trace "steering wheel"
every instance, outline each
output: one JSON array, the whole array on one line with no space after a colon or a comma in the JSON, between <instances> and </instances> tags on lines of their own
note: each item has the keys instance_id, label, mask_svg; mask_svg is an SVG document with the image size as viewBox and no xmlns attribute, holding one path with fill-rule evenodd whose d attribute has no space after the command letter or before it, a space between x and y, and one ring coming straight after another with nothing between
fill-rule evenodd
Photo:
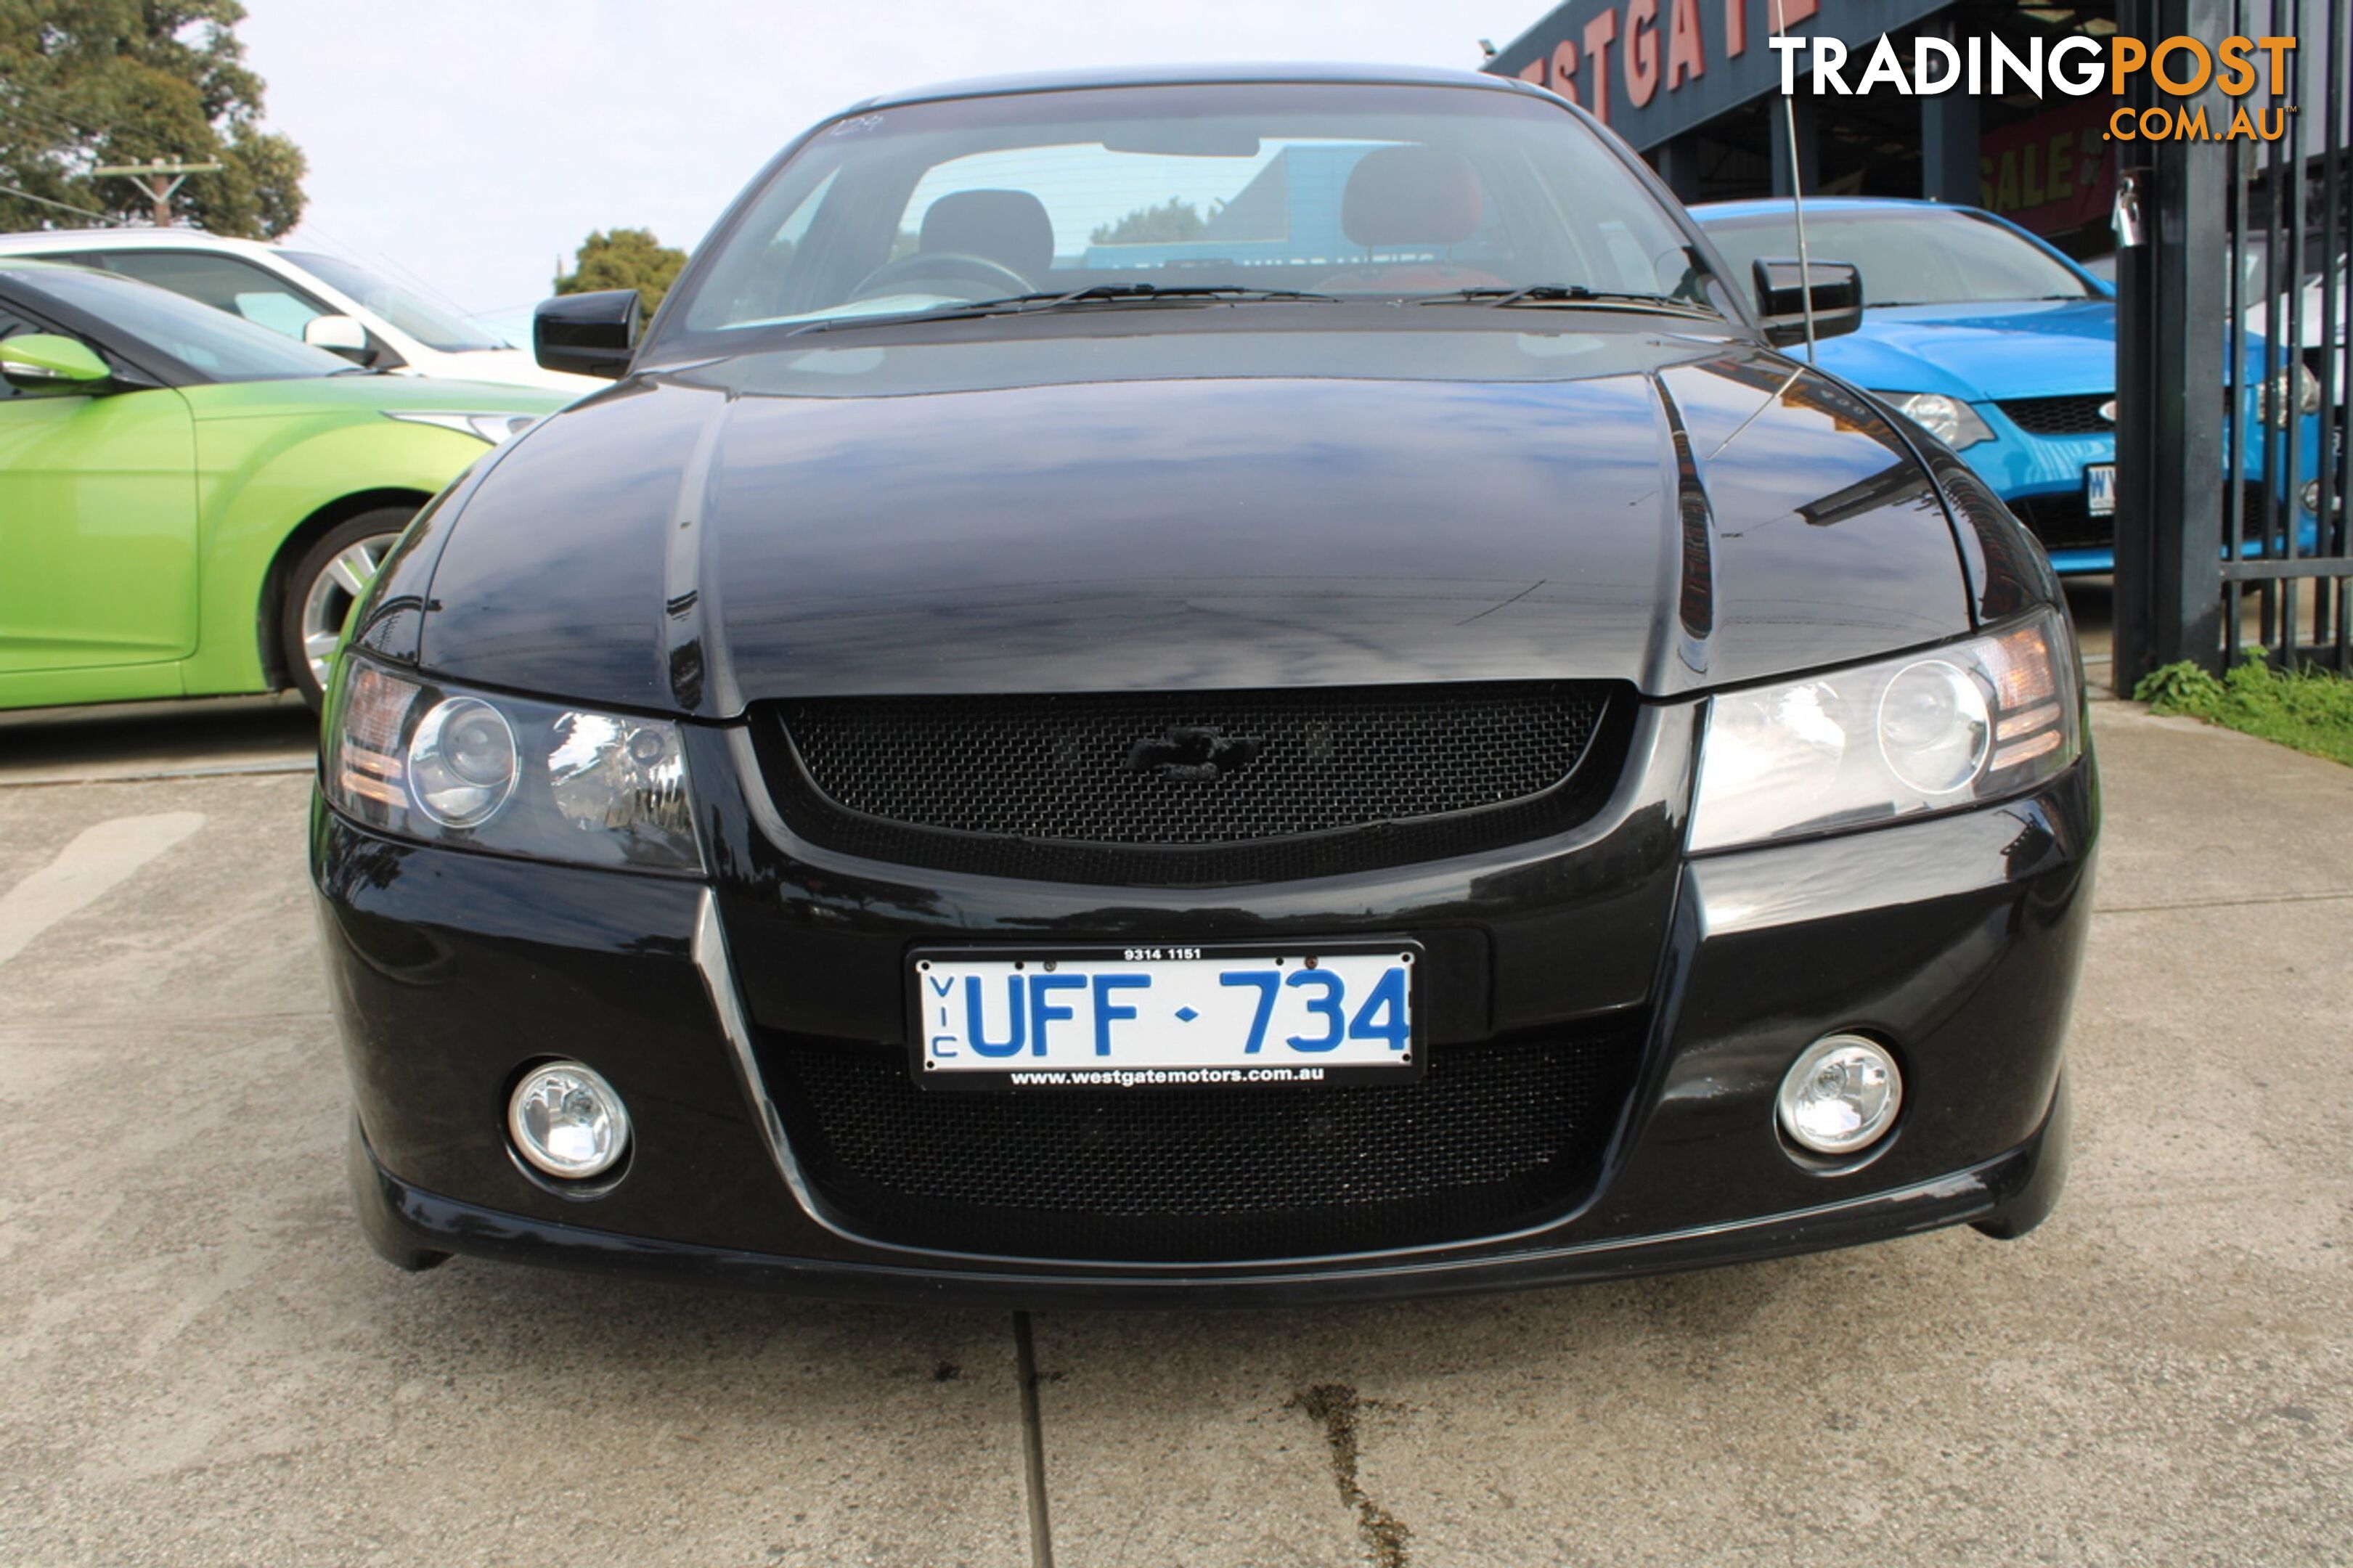
<instances>
[{"instance_id":1,"label":"steering wheel","mask_svg":"<svg viewBox=\"0 0 2353 1568\"><path fill-rule=\"evenodd\" d=\"M946 279L979 284L997 293L1010 295L1034 292L1035 285L1014 269L988 258L971 253L918 251L886 262L867 276L850 296L855 300L870 297L909 278Z\"/></svg>"}]
</instances>

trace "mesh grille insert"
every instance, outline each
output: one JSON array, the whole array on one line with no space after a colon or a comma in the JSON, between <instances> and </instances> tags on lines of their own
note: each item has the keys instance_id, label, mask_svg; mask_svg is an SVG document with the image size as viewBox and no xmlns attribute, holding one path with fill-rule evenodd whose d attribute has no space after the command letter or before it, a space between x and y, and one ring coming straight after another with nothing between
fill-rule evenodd
<instances>
[{"instance_id":1,"label":"mesh grille insert","mask_svg":"<svg viewBox=\"0 0 2353 1568\"><path fill-rule=\"evenodd\" d=\"M2111 392L2002 401L1998 405L2021 429L2030 434L2046 436L2073 436L2113 433L2116 425L2100 411L2116 397Z\"/></svg>"},{"instance_id":2,"label":"mesh grille insert","mask_svg":"<svg viewBox=\"0 0 2353 1568\"><path fill-rule=\"evenodd\" d=\"M1608 686L1554 682L1208 692L821 700L786 704L776 713L791 753L772 774L780 810L816 842L889 859L1058 879L1155 882L1322 874L1511 842L1559 825L1557 805L1610 709ZM1270 853L1273 843L1354 834L1353 858ZM1251 865L1203 861L1250 845ZM1159 864L1105 864L1103 855L1122 851ZM1477 813L1493 813L1495 835L1463 824Z\"/></svg>"},{"instance_id":3,"label":"mesh grille insert","mask_svg":"<svg viewBox=\"0 0 2353 1568\"><path fill-rule=\"evenodd\" d=\"M797 1037L771 1037L762 1053L796 1150L819 1194L860 1232L879 1240L945 1250L1072 1259L1189 1261L1286 1257L1432 1244L1507 1232L1564 1209L1588 1191L1630 1083L1641 1043L1639 1022L1434 1049L1427 1077L1415 1085L1046 1091L925 1091L912 1084L903 1050Z\"/></svg>"},{"instance_id":4,"label":"mesh grille insert","mask_svg":"<svg viewBox=\"0 0 2353 1568\"><path fill-rule=\"evenodd\" d=\"M2113 515L2094 516L2090 513L2080 491L2017 498L2007 504L2047 550L2108 547L2114 543L2115 521Z\"/></svg>"}]
</instances>

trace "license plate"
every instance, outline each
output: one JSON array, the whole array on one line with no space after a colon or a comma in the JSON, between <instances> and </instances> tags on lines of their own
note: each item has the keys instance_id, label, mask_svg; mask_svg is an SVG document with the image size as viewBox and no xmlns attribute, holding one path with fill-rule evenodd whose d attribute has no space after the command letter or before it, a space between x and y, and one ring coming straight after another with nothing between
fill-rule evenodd
<instances>
[{"instance_id":1,"label":"license plate","mask_svg":"<svg viewBox=\"0 0 2353 1568\"><path fill-rule=\"evenodd\" d=\"M915 1077L925 1087L1029 1089L1219 1086L1241 1089L1291 1085L1413 1081L1425 1067L1419 1026L1420 950L1410 942L1296 946L1139 946L1026 951L925 950L911 955Z\"/></svg>"},{"instance_id":2,"label":"license plate","mask_svg":"<svg viewBox=\"0 0 2353 1568\"><path fill-rule=\"evenodd\" d=\"M2116 468L2114 464L2088 465L2084 470L2086 511L2088 515L2095 517L2112 516L2116 509Z\"/></svg>"}]
</instances>

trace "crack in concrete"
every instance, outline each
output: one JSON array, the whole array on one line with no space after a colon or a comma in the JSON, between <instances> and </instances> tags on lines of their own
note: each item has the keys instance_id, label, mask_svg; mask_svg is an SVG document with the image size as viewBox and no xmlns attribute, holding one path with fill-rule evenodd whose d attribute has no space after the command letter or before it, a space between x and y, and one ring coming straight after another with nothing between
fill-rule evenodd
<instances>
[{"instance_id":1,"label":"crack in concrete","mask_svg":"<svg viewBox=\"0 0 2353 1568\"><path fill-rule=\"evenodd\" d=\"M1406 1525L1371 1500L1359 1483L1358 1414L1366 1406L1351 1385L1327 1383L1297 1391L1285 1407L1303 1411L1322 1428L1330 1452L1333 1472L1342 1501L1356 1513L1357 1531L1366 1543L1368 1562L1376 1568L1409 1568L1407 1547L1411 1532Z\"/></svg>"},{"instance_id":2,"label":"crack in concrete","mask_svg":"<svg viewBox=\"0 0 2353 1568\"><path fill-rule=\"evenodd\" d=\"M1039 1384L1030 1314L1018 1310L1012 1314L1022 1426L1025 1489L1031 1568L1053 1568L1054 1561L1043 1446L1042 1417L1038 1390Z\"/></svg>"},{"instance_id":3,"label":"crack in concrete","mask_svg":"<svg viewBox=\"0 0 2353 1568\"><path fill-rule=\"evenodd\" d=\"M2232 909L2301 903L2353 900L2353 890L2215 898L2136 905L2094 906L2094 915L2175 912L2205 909Z\"/></svg>"}]
</instances>

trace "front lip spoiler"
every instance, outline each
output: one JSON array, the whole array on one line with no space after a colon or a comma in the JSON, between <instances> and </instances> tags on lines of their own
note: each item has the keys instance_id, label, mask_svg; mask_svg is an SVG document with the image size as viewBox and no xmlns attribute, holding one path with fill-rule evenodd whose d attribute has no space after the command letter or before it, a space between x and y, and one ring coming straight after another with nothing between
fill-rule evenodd
<instances>
[{"instance_id":1,"label":"front lip spoiler","mask_svg":"<svg viewBox=\"0 0 2353 1568\"><path fill-rule=\"evenodd\" d=\"M363 1226L379 1254L406 1268L427 1268L451 1252L554 1267L864 1300L928 1300L1072 1306L1259 1306L1383 1300L1613 1279L1836 1248L1967 1223L2005 1240L2034 1228L2056 1205L2069 1163L2070 1095L2063 1076L2042 1125L2024 1143L1987 1162L1927 1182L1809 1208L1713 1226L1473 1258L1193 1275L1008 1269L808 1259L661 1241L524 1217L440 1196L402 1182L383 1169L354 1124L349 1169Z\"/></svg>"}]
</instances>

